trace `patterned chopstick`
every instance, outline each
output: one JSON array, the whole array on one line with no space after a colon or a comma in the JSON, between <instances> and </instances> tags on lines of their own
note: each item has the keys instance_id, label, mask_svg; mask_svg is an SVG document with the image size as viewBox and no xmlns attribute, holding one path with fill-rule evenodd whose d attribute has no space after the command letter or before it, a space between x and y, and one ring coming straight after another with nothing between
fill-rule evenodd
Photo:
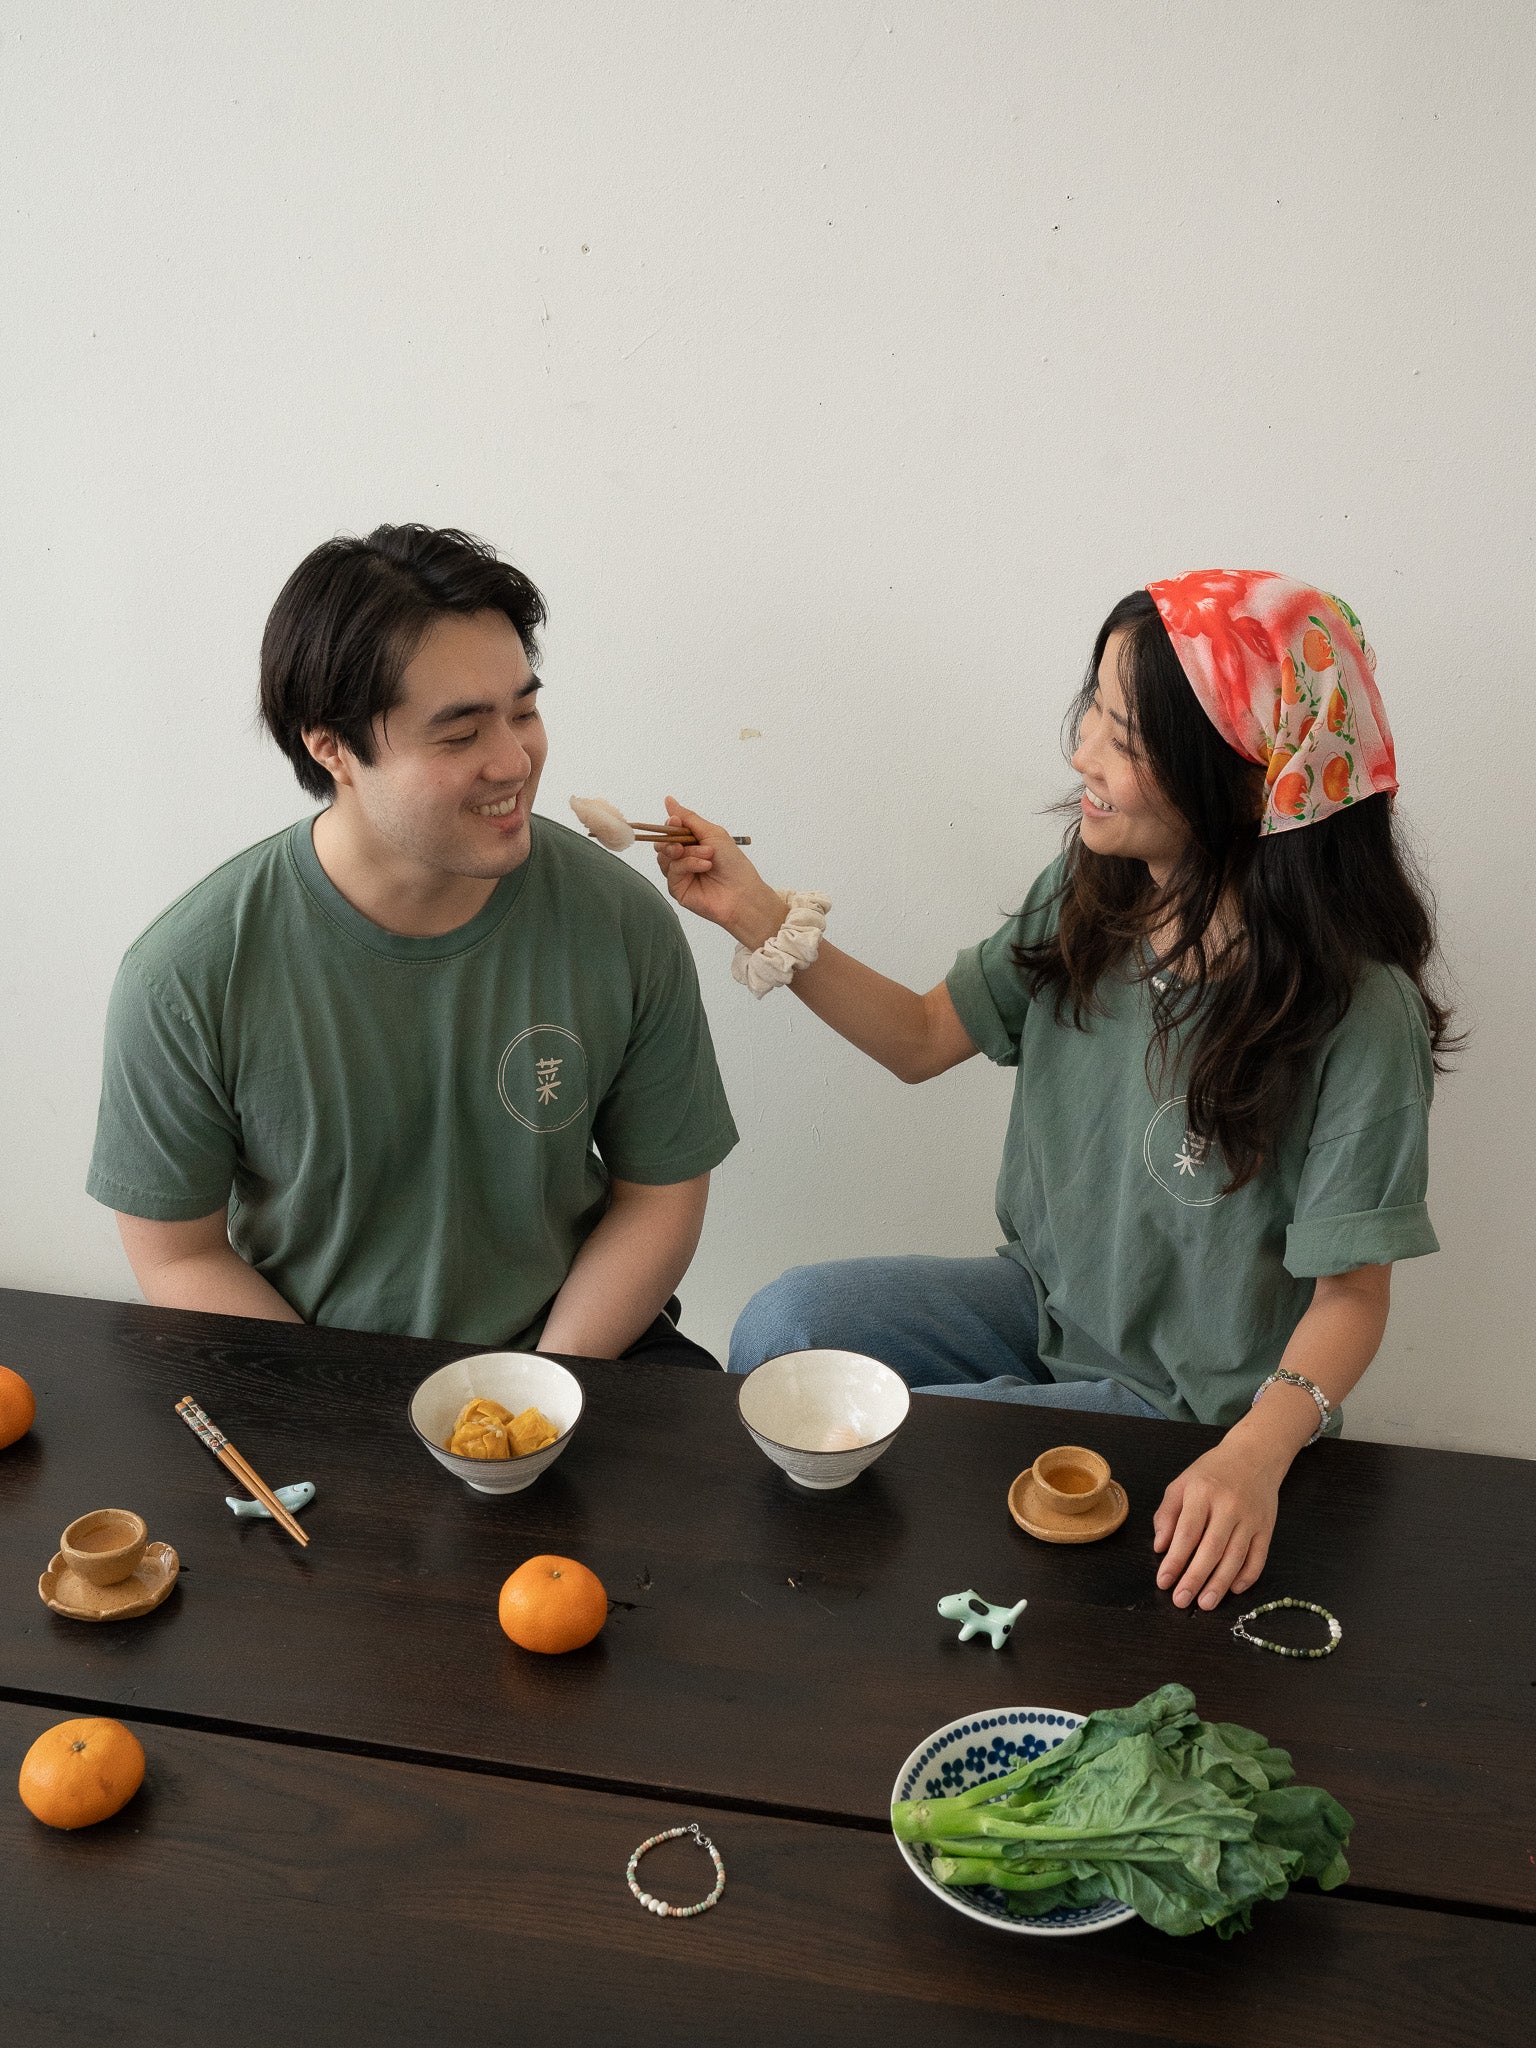
<instances>
[{"instance_id":1,"label":"patterned chopstick","mask_svg":"<svg viewBox=\"0 0 1536 2048\"><path fill-rule=\"evenodd\" d=\"M177 1402L175 1411L225 1468L256 1497L299 1544L307 1547L310 1539L271 1490L189 1394Z\"/></svg>"}]
</instances>

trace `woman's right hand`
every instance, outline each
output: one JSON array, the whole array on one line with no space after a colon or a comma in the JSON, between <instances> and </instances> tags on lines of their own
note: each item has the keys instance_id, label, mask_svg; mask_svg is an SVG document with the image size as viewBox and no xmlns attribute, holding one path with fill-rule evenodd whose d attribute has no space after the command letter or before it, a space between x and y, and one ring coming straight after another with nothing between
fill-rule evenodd
<instances>
[{"instance_id":1,"label":"woman's right hand","mask_svg":"<svg viewBox=\"0 0 1536 2048\"><path fill-rule=\"evenodd\" d=\"M977 1053L943 982L924 996L892 981L824 942L813 965L798 970L793 981L794 994L831 1028L905 1082L925 1081ZM659 864L675 901L726 930L753 952L781 930L789 911L788 899L769 887L723 828L669 799L665 799L669 823L688 827L698 844L657 846Z\"/></svg>"},{"instance_id":2,"label":"woman's right hand","mask_svg":"<svg viewBox=\"0 0 1536 2048\"><path fill-rule=\"evenodd\" d=\"M657 859L671 895L678 904L725 929L742 944L754 951L779 931L788 913L788 900L770 887L724 828L687 809L670 797L665 800L669 824L686 826L698 843L657 847Z\"/></svg>"}]
</instances>

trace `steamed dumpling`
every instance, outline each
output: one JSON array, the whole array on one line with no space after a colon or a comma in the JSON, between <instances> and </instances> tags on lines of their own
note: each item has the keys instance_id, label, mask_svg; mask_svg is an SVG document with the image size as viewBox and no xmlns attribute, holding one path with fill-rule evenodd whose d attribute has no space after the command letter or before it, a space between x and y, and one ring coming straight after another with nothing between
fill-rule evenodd
<instances>
[{"instance_id":1,"label":"steamed dumpling","mask_svg":"<svg viewBox=\"0 0 1536 2048\"><path fill-rule=\"evenodd\" d=\"M546 1447L558 1437L559 1429L534 1405L514 1415L501 1404L486 1398L473 1398L461 1408L445 1448L458 1455L481 1460L502 1460L523 1456Z\"/></svg>"},{"instance_id":2,"label":"steamed dumpling","mask_svg":"<svg viewBox=\"0 0 1536 2048\"><path fill-rule=\"evenodd\" d=\"M570 801L572 810L589 834L607 849L620 854L636 844L636 835L617 808L603 799L573 797Z\"/></svg>"},{"instance_id":3,"label":"steamed dumpling","mask_svg":"<svg viewBox=\"0 0 1536 2048\"><path fill-rule=\"evenodd\" d=\"M470 1400L461 1409L445 1448L457 1455L483 1460L505 1459L512 1455L506 1427L514 1418L504 1406L491 1400L481 1398Z\"/></svg>"}]
</instances>

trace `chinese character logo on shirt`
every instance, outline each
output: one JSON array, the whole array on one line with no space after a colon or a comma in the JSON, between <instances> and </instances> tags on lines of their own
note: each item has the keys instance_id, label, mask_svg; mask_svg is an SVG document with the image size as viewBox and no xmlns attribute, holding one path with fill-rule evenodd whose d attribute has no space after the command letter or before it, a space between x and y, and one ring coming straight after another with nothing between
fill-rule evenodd
<instances>
[{"instance_id":1,"label":"chinese character logo on shirt","mask_svg":"<svg viewBox=\"0 0 1536 2048\"><path fill-rule=\"evenodd\" d=\"M1161 1104L1148 1124L1143 1141L1143 1160L1150 1177L1182 1207L1200 1209L1214 1206L1226 1196L1224 1164L1219 1154L1214 1154L1210 1139L1194 1134L1186 1124L1186 1097L1180 1096Z\"/></svg>"},{"instance_id":2,"label":"chinese character logo on shirt","mask_svg":"<svg viewBox=\"0 0 1536 2048\"><path fill-rule=\"evenodd\" d=\"M523 1028L502 1050L496 1069L496 1089L502 1106L517 1125L536 1135L550 1135L579 1125L589 1109L590 1077L585 1048L578 1034L564 1025L540 1023Z\"/></svg>"},{"instance_id":3,"label":"chinese character logo on shirt","mask_svg":"<svg viewBox=\"0 0 1536 2048\"><path fill-rule=\"evenodd\" d=\"M1205 1163L1208 1147L1208 1140L1186 1131L1181 1149L1175 1156L1174 1165L1179 1174L1194 1177Z\"/></svg>"}]
</instances>

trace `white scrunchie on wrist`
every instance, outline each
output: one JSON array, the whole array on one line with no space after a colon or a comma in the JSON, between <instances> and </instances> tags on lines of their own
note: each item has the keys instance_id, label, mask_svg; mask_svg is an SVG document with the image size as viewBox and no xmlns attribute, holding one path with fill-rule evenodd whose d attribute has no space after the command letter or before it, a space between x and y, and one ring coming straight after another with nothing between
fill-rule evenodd
<instances>
[{"instance_id":1,"label":"white scrunchie on wrist","mask_svg":"<svg viewBox=\"0 0 1536 2048\"><path fill-rule=\"evenodd\" d=\"M776 987L788 985L797 969L815 962L832 900L822 892L788 892L789 912L778 933L753 952L738 943L732 962L732 977L760 999Z\"/></svg>"}]
</instances>

